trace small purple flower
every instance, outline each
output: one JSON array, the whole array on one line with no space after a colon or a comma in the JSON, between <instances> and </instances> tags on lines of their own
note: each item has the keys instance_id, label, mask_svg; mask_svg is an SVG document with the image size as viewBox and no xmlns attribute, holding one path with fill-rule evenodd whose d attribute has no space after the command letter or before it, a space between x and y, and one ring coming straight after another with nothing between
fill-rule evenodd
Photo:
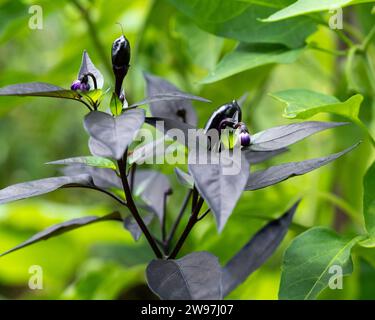
<instances>
[{"instance_id":1,"label":"small purple flower","mask_svg":"<svg viewBox=\"0 0 375 320\"><path fill-rule=\"evenodd\" d=\"M80 80L76 80L72 83L71 88L71 90L77 91L78 90L85 92L90 90L90 86L87 82Z\"/></svg>"},{"instance_id":2,"label":"small purple flower","mask_svg":"<svg viewBox=\"0 0 375 320\"><path fill-rule=\"evenodd\" d=\"M82 82L80 86L80 90L84 92L89 91L90 89L90 85L88 83Z\"/></svg>"},{"instance_id":3,"label":"small purple flower","mask_svg":"<svg viewBox=\"0 0 375 320\"><path fill-rule=\"evenodd\" d=\"M241 132L239 136L240 140L242 146L246 146L245 147L250 145L251 140L250 135L248 132Z\"/></svg>"},{"instance_id":4,"label":"small purple flower","mask_svg":"<svg viewBox=\"0 0 375 320\"><path fill-rule=\"evenodd\" d=\"M76 80L72 83L71 88L71 90L76 91L76 90L80 90L81 86L81 82L80 80Z\"/></svg>"}]
</instances>

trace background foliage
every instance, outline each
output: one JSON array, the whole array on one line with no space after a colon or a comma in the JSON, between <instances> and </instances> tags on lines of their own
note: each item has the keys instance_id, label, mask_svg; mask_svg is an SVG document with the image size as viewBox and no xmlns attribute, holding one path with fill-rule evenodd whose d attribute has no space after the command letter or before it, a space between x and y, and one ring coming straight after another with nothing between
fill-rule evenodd
<instances>
[{"instance_id":1,"label":"background foliage","mask_svg":"<svg viewBox=\"0 0 375 320\"><path fill-rule=\"evenodd\" d=\"M107 77L111 78L110 49L112 42L121 32L116 22L121 22L132 45L131 68L125 84L128 102L144 98L143 70L164 77L186 91L213 100L212 105L194 102L201 127L217 106L248 93L243 110L245 121L252 132L298 120L283 118L284 106L279 100L285 100L285 90L299 88L336 96L341 101L345 101L356 92L365 96L359 116L370 132L374 132L375 73L368 73L368 61L375 63L374 42L370 40L368 60L349 49L343 35L328 28L329 13L301 15L298 9L272 16L267 20L279 20L292 14L293 18L270 23L258 21L294 2L289 0L267 1L235 0L155 0L39 1L44 13L44 30L31 30L28 26L28 9L34 1L0 0L0 87L17 82L46 81L68 88L75 78L83 49L87 49L92 59ZM292 147L293 151L273 159L271 163L290 162L327 155L343 149L361 139L365 140L354 152L319 170L267 189L244 194L221 235L217 234L213 217L206 218L194 230L182 251L207 250L218 256L222 264L246 243L250 236L270 219L280 216L297 198L303 198L288 236L272 258L228 297L236 299L276 299L278 295L282 255L292 239L311 226L327 226L346 236L364 232L362 209L363 194L362 179L373 158L373 149L365 131L358 126L350 125L317 135ZM112 221L80 229L0 259L0 296L4 298L90 299L147 298L153 297L145 285L144 267L152 255L143 238L135 244L129 233ZM42 165L51 160L88 154L87 136L81 124L85 109L73 102L43 98L2 98L0 104L0 188L22 181L52 176L56 167ZM0 206L0 251L4 251L49 225L72 218L109 212L111 205L102 195L62 190L42 197ZM375 299L375 287L369 285L374 277L375 255L372 249L355 247L353 253L355 274L344 280L344 290L325 290L319 298ZM360 4L344 8L345 27L355 42L361 42L374 25L373 4ZM33 291L27 288L30 265L42 265L44 272L44 289ZM168 205L168 214L175 215L184 196L181 190ZM340 115L316 114L314 120L348 121L339 111ZM169 175L173 185L178 184L171 168L166 166L161 169ZM346 1L351 4L361 1Z\"/></svg>"}]
</instances>

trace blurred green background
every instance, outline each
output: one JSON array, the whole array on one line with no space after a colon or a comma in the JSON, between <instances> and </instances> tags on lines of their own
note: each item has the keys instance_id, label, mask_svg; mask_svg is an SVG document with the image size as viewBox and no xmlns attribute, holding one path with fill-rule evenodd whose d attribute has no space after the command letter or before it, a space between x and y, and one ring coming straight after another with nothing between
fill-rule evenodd
<instances>
[{"instance_id":1,"label":"blurred green background","mask_svg":"<svg viewBox=\"0 0 375 320\"><path fill-rule=\"evenodd\" d=\"M75 77L80 64L82 51L87 49L93 61L106 77L106 87L113 86L110 62L110 50L113 40L121 34L120 21L132 46L131 68L125 84L128 102L134 102L144 97L143 70L164 77L182 89L212 100L212 104L194 103L201 126L219 105L248 93L248 97L243 109L245 121L252 132L292 122L282 117L282 105L266 94L270 92L301 87L346 98L339 70L340 58L321 52L305 51L294 64L262 66L211 84L198 84L226 53L235 47L236 41L215 36L204 31L167 1L137 0L117 1L113 0L31 1L0 0L0 86L26 81L44 81L68 88ZM267 263L228 297L235 299L277 299L282 255L290 240L308 227L320 225L330 226L342 233L360 232L362 227L362 177L373 156L370 144L359 129L352 125L316 135L292 147L291 151L272 160L268 164L294 161L323 156L344 149L362 138L365 142L357 149L336 162L307 175L290 180L268 189L244 194L221 235L217 234L214 220L211 215L196 226L183 249L182 254L197 250L207 250L215 254L223 264L269 219L277 217L299 197L304 197L292 227L282 245ZM107 222L83 228L35 245L0 259L0 297L6 299L138 299L153 297L145 285L144 268L153 255L143 238L135 244L130 234L117 223ZM73 101L44 98L0 98L0 188L19 182L46 177L58 174L58 168L44 165L48 161L89 154L87 143L88 137L82 126L82 119L86 112L82 105ZM100 194L82 190L62 190L41 197L0 206L0 252L16 245L47 226L70 219L87 215L104 214L113 209L113 203ZM345 279L343 290L326 290L320 298L350 299L375 298L375 286L368 285L375 278L374 265L375 257L364 260L360 251L355 256L354 276ZM44 290L28 289L29 269L33 264L42 266L44 274ZM319 28L309 39L330 48L337 47L337 39L333 33L325 28ZM29 7L33 4L39 4L43 10L43 30L32 30L28 27ZM168 206L168 214L172 217L176 214L186 191L178 186ZM372 99L367 99L363 108L368 126L374 128ZM345 12L366 15L370 7L362 5L355 8L347 8ZM171 167L158 167L168 175L173 185L178 185ZM342 120L321 114L313 120Z\"/></svg>"}]
</instances>

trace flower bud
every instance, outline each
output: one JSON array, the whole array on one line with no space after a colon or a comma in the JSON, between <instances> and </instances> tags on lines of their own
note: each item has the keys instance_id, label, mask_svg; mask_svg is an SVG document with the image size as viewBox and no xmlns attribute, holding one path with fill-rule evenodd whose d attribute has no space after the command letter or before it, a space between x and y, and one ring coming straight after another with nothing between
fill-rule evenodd
<instances>
[{"instance_id":1,"label":"flower bud","mask_svg":"<svg viewBox=\"0 0 375 320\"><path fill-rule=\"evenodd\" d=\"M81 81L77 80L76 80L72 83L71 88L71 90L77 91L75 90L80 90L81 85Z\"/></svg>"},{"instance_id":2,"label":"flower bud","mask_svg":"<svg viewBox=\"0 0 375 320\"><path fill-rule=\"evenodd\" d=\"M250 134L247 132L241 132L239 135L240 142L242 146L246 146L245 147L250 145L251 139Z\"/></svg>"},{"instance_id":3,"label":"flower bud","mask_svg":"<svg viewBox=\"0 0 375 320\"><path fill-rule=\"evenodd\" d=\"M80 80L76 80L72 83L71 88L71 90L78 91L76 90L85 91L83 92L91 90L90 89L90 86L88 82L88 78L87 76L83 76Z\"/></svg>"},{"instance_id":4,"label":"flower bud","mask_svg":"<svg viewBox=\"0 0 375 320\"><path fill-rule=\"evenodd\" d=\"M80 90L85 92L90 90L90 86L88 82L87 83L83 82L82 81L80 88Z\"/></svg>"},{"instance_id":5,"label":"flower bud","mask_svg":"<svg viewBox=\"0 0 375 320\"><path fill-rule=\"evenodd\" d=\"M112 66L115 77L115 91L118 96L120 96L121 92L122 83L128 71L131 53L129 41L127 39L123 34L113 42L112 47L112 54L111 52L112 60Z\"/></svg>"}]
</instances>

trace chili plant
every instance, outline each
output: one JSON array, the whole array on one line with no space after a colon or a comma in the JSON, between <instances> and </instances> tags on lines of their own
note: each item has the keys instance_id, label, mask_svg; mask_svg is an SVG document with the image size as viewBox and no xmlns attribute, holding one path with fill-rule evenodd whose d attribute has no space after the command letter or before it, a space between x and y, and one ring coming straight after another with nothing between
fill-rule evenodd
<instances>
[{"instance_id":1,"label":"chili plant","mask_svg":"<svg viewBox=\"0 0 375 320\"><path fill-rule=\"evenodd\" d=\"M0 204L41 195L63 188L84 188L105 194L122 208L103 216L91 216L75 219L49 227L17 246L5 252L2 256L35 243L90 224L111 220L118 221L138 240L143 234L154 253L156 259L150 262L146 271L147 281L151 290L162 299L222 299L264 263L271 256L286 234L299 202L295 203L278 219L271 221L255 234L241 250L224 266L220 265L217 257L208 252L196 252L180 257L180 251L195 225L209 214L213 214L219 232L224 228L243 192L255 190L274 185L292 177L305 174L333 161L355 148L357 144L335 154L320 158L282 164L258 171L251 171L251 166L288 151L287 147L313 134L342 126L348 123L307 121L272 128L253 134L242 120L241 106L235 100L217 108L202 129L196 129L197 117L191 101L195 100L209 102L209 100L183 92L167 81L153 75L145 73L147 96L144 100L130 104L122 84L130 66L130 43L123 34L113 42L111 54L115 84L109 106L101 110L103 98L110 90L103 90L104 80L102 75L92 62L88 54L84 51L77 79L72 82L70 89L61 88L52 84L36 82L11 85L0 89L0 96L40 96L74 100L84 105L90 111L84 118L84 127L90 136L88 143L91 155L54 161L48 164L63 165L64 175L17 184L0 190ZM175 167L175 172L182 188L186 188L186 197L171 226L167 225L166 208L173 193L168 177L155 169L146 169L140 165L152 156L160 141L154 140L141 144L138 139L141 128L150 128L150 126L162 131L162 141L172 138L183 147L188 172ZM206 142L192 147L188 142L189 132L195 132L194 139ZM193 161L194 156L208 151L209 162ZM184 213L190 216L181 234L176 234ZM150 223L160 225L160 233L151 232ZM146 115L143 105L149 105L151 116ZM183 135L174 135L176 128ZM228 166L232 168L231 173L226 170ZM164 125L160 130L159 122ZM168 149L162 149L164 155Z\"/></svg>"}]
</instances>

